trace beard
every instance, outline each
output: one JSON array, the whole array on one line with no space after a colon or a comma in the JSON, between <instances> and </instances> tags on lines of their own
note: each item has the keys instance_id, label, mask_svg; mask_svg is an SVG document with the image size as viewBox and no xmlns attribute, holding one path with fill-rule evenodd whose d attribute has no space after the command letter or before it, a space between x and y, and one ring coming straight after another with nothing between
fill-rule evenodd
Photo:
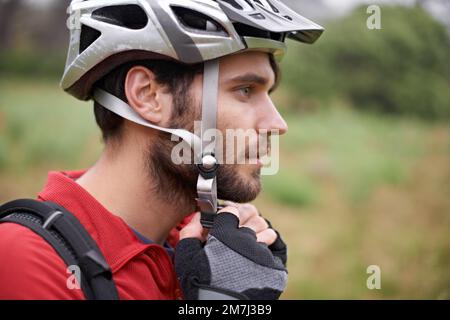
<instances>
[{"instance_id":1,"label":"beard","mask_svg":"<svg viewBox=\"0 0 450 320\"><path fill-rule=\"evenodd\" d=\"M144 160L147 168L147 173L150 179L152 187L152 192L157 192L161 198L174 203L179 204L180 210L186 210L187 206L192 213L196 208L197 189L196 189L199 172L196 164L175 164L172 159L172 150L178 142L171 141L170 134L162 132L158 132L158 136L152 143L148 145ZM219 199L240 203L245 203L253 201L261 191L260 168L242 164L230 165L223 164L219 166L217 173L217 195ZM179 115L171 121L170 128L181 128L192 132L194 120L198 119L200 107L195 103L193 99L184 97L183 101L185 110L194 110L189 114ZM180 103L174 100L174 104Z\"/></svg>"},{"instance_id":2,"label":"beard","mask_svg":"<svg viewBox=\"0 0 450 320\"><path fill-rule=\"evenodd\" d=\"M170 135L162 133L155 143L147 148L146 156L147 172L151 180L152 188L151 192L156 192L168 201L175 203L180 203L181 206L195 206L195 198L197 198L197 191L196 187L199 173L197 166L194 164L175 164L172 160L172 150L176 143L170 140ZM224 164L219 166L217 173L217 195L219 199L240 203L245 203L253 201L261 191L260 168L250 169L245 167L250 165L228 165Z\"/></svg>"},{"instance_id":3,"label":"beard","mask_svg":"<svg viewBox=\"0 0 450 320\"><path fill-rule=\"evenodd\" d=\"M218 168L217 177L217 191L219 199L226 200L238 203L245 203L253 201L261 191L260 169L254 169L247 175L240 174L237 166L244 166L242 165L222 165Z\"/></svg>"}]
</instances>

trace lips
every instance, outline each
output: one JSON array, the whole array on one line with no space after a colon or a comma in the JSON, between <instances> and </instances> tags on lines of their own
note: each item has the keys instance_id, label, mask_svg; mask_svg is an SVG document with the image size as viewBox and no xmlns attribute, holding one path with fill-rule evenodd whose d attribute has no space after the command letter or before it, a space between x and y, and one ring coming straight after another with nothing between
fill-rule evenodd
<instances>
[{"instance_id":1,"label":"lips","mask_svg":"<svg viewBox=\"0 0 450 320\"><path fill-rule=\"evenodd\" d=\"M252 165L256 165L259 167L263 167L267 161L263 160L264 159L268 158L271 150L270 149L266 150L263 150L266 152L259 153L258 151L256 159L255 157L250 158L249 152L248 148L245 153L245 163L248 164Z\"/></svg>"},{"instance_id":2,"label":"lips","mask_svg":"<svg viewBox=\"0 0 450 320\"><path fill-rule=\"evenodd\" d=\"M246 147L244 152L241 148L241 152L239 152L234 159L235 163L242 164L251 164L264 165L265 161L265 158L269 158L271 153L271 142L269 138L266 143L262 144L263 143L256 143L251 146L253 147ZM261 147L264 150L260 150Z\"/></svg>"},{"instance_id":3,"label":"lips","mask_svg":"<svg viewBox=\"0 0 450 320\"><path fill-rule=\"evenodd\" d=\"M259 152L262 150L257 149L257 155L256 159L260 160L261 158L268 157L271 152L271 148L269 144L267 150L263 150L263 152ZM245 150L245 159L249 160L250 159L249 148Z\"/></svg>"}]
</instances>

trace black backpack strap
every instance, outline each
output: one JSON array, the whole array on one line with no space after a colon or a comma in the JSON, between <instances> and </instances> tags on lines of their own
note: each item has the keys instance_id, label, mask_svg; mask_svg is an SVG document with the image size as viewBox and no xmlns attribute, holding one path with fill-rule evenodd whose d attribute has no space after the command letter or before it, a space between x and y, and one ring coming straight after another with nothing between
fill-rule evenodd
<instances>
[{"instance_id":1,"label":"black backpack strap","mask_svg":"<svg viewBox=\"0 0 450 320\"><path fill-rule=\"evenodd\" d=\"M9 222L16 223L29 228L47 241L56 251L68 266L73 265L79 266L81 273L81 287L87 299L92 300L117 300L119 299L116 287L112 278L112 272L101 251L90 235L75 216L58 204L50 202L41 202L36 200L26 199L21 199L12 201L0 206L0 223L5 222Z\"/></svg>"}]
</instances>

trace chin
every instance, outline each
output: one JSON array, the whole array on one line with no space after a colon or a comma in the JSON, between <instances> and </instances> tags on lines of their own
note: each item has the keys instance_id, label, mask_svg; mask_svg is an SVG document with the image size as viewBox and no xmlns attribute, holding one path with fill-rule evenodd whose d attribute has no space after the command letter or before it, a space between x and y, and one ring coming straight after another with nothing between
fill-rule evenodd
<instances>
[{"instance_id":1,"label":"chin","mask_svg":"<svg viewBox=\"0 0 450 320\"><path fill-rule=\"evenodd\" d=\"M252 165L241 165L229 166L225 165L221 167L220 166L217 178L218 194L218 199L227 200L239 203L247 203L255 200L261 191L261 186L260 167Z\"/></svg>"}]
</instances>

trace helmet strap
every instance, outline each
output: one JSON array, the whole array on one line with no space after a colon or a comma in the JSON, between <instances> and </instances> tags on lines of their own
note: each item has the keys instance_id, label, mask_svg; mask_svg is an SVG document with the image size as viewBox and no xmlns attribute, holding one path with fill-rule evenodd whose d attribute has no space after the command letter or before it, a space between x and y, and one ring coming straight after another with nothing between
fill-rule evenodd
<instances>
[{"instance_id":1,"label":"helmet strap","mask_svg":"<svg viewBox=\"0 0 450 320\"><path fill-rule=\"evenodd\" d=\"M201 134L201 163L197 166L199 170L199 175L197 183L197 205L202 213L201 222L204 227L211 228L217 211L217 179L216 175L219 165L216 156L216 148L217 136L216 138L217 122L218 94L219 88L219 59L204 62L203 86L202 109ZM205 138L213 138L213 142L209 139Z\"/></svg>"},{"instance_id":2,"label":"helmet strap","mask_svg":"<svg viewBox=\"0 0 450 320\"><path fill-rule=\"evenodd\" d=\"M105 108L123 118L140 125L154 129L172 134L180 138L187 143L194 150L198 150L201 143L200 138L192 132L182 129L174 129L157 126L148 121L144 120L137 112L135 112L131 106L115 96L107 92L102 89L96 89L93 95L93 99Z\"/></svg>"}]
</instances>

